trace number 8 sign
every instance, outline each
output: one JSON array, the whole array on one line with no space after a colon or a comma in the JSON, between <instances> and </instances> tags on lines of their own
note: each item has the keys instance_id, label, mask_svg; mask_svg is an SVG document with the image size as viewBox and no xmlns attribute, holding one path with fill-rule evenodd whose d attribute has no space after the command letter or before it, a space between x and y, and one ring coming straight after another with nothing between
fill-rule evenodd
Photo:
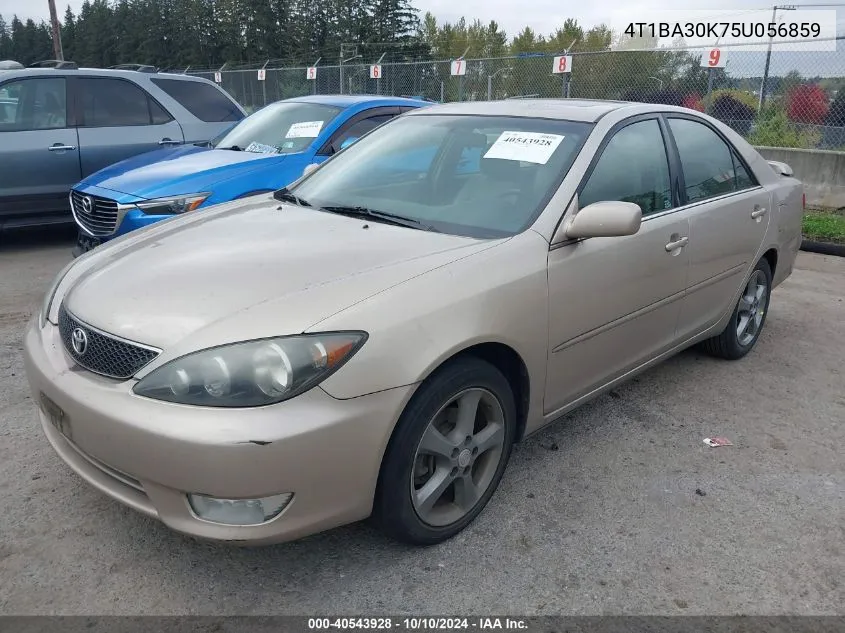
<instances>
[{"instance_id":1,"label":"number 8 sign","mask_svg":"<svg viewBox=\"0 0 845 633\"><path fill-rule=\"evenodd\" d=\"M555 56L553 64L553 73L558 74L571 73L572 65L572 56Z\"/></svg>"},{"instance_id":2,"label":"number 8 sign","mask_svg":"<svg viewBox=\"0 0 845 633\"><path fill-rule=\"evenodd\" d=\"M706 56L702 56L702 61L701 66L711 68L724 68L726 65L726 57L721 52L720 48L714 48L709 51Z\"/></svg>"}]
</instances>

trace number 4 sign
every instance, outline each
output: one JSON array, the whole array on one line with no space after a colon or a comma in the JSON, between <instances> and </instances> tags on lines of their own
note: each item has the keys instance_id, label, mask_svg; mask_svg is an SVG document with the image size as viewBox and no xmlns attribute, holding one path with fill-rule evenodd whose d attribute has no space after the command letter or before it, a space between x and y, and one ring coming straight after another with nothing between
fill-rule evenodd
<instances>
[{"instance_id":1,"label":"number 4 sign","mask_svg":"<svg viewBox=\"0 0 845 633\"><path fill-rule=\"evenodd\" d=\"M717 68L724 68L726 65L726 57L721 52L720 48L713 48L704 56L702 56L702 67Z\"/></svg>"},{"instance_id":2,"label":"number 4 sign","mask_svg":"<svg viewBox=\"0 0 845 633\"><path fill-rule=\"evenodd\" d=\"M316 66L314 67L308 67L306 76L308 80L316 80L317 72L317 68Z\"/></svg>"},{"instance_id":3,"label":"number 4 sign","mask_svg":"<svg viewBox=\"0 0 845 633\"><path fill-rule=\"evenodd\" d=\"M382 69L381 65L370 65L370 79L379 79L382 73Z\"/></svg>"},{"instance_id":4,"label":"number 4 sign","mask_svg":"<svg viewBox=\"0 0 845 633\"><path fill-rule=\"evenodd\" d=\"M465 60L461 59L451 61L451 76L462 76L466 74L466 67Z\"/></svg>"},{"instance_id":5,"label":"number 4 sign","mask_svg":"<svg viewBox=\"0 0 845 633\"><path fill-rule=\"evenodd\" d=\"M257 77L258 81L265 81L266 77L266 70L263 68L258 70L258 73Z\"/></svg>"},{"instance_id":6,"label":"number 4 sign","mask_svg":"<svg viewBox=\"0 0 845 633\"><path fill-rule=\"evenodd\" d=\"M566 56L555 56L553 64L553 73L558 74L566 73L570 73L572 68L572 58L571 54Z\"/></svg>"}]
</instances>

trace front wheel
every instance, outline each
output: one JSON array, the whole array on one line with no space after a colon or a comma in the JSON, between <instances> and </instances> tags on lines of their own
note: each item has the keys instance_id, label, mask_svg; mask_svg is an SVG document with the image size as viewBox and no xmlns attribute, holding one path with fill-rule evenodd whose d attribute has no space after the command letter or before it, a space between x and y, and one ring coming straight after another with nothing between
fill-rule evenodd
<instances>
[{"instance_id":1,"label":"front wheel","mask_svg":"<svg viewBox=\"0 0 845 633\"><path fill-rule=\"evenodd\" d=\"M508 461L516 434L516 411L513 393L507 380L498 369L486 362L471 356L450 362L423 384L402 415L383 462L374 508L374 519L386 534L398 540L419 545L435 544L449 539L465 528L483 509L498 486Z\"/></svg>"},{"instance_id":2,"label":"front wheel","mask_svg":"<svg viewBox=\"0 0 845 633\"><path fill-rule=\"evenodd\" d=\"M703 341L702 348L711 355L730 360L736 360L746 355L755 345L763 328L769 307L772 281L772 272L767 259L761 259L752 272L738 300L730 321L723 332L717 336Z\"/></svg>"}]
</instances>

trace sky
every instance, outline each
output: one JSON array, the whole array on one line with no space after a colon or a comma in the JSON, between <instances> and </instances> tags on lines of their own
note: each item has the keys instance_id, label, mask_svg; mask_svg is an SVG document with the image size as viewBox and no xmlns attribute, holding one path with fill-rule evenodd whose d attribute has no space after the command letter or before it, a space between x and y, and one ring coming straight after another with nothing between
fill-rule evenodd
<instances>
[{"instance_id":1,"label":"sky","mask_svg":"<svg viewBox=\"0 0 845 633\"><path fill-rule=\"evenodd\" d=\"M604 0L600 2L568 3L557 0L529 0L521 2L508 0L414 0L415 6L420 9L421 15L430 10L441 21L453 22L464 16L469 22L476 17L486 23L495 19L510 36L515 36L525 25L542 34L547 34L568 18L574 18L587 28L601 23L620 24L630 21L653 17L658 11L678 8L678 0L649 0L633 3L628 0ZM15 13L22 18L47 19L49 15L47 0L0 0L0 15L6 16L7 20ZM768 6L760 0L708 0L699 4L698 10L731 10L764 9ZM83 0L56 0L59 16L63 15L68 4L77 12ZM845 11L842 11L840 20L845 21Z\"/></svg>"}]
</instances>

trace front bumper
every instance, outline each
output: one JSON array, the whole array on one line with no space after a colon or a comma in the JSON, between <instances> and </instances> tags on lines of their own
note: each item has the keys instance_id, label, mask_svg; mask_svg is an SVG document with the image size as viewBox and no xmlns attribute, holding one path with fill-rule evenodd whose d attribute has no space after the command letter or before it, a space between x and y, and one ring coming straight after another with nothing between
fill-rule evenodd
<instances>
[{"instance_id":1,"label":"front bumper","mask_svg":"<svg viewBox=\"0 0 845 633\"><path fill-rule=\"evenodd\" d=\"M395 423L414 388L404 387L347 400L334 399L318 387L279 405L249 409L217 409L168 404L137 396L130 392L135 380L120 382L103 378L73 365L60 340L57 327L48 322L41 330L35 317L26 332L24 352L26 369L35 402L40 403L42 394L63 410L65 416L60 433L42 407L38 412L45 435L61 458L80 476L107 495L147 515L157 518L174 530L202 538L249 544L262 544L290 540L368 517L371 511L382 456ZM262 497L291 492L294 498L279 516L261 525L235 526L214 523L198 518L188 504L186 493L197 493L220 498L241 499Z\"/></svg>"}]
</instances>

